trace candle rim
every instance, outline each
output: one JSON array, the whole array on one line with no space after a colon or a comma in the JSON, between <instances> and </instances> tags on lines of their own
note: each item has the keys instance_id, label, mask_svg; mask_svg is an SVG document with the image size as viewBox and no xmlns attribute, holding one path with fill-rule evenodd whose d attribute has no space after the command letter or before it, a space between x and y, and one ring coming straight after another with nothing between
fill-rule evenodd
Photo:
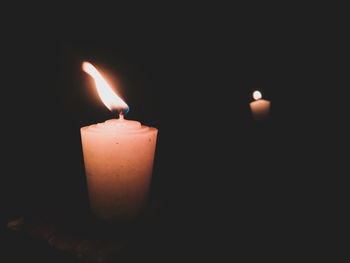
<instances>
[{"instance_id":1,"label":"candle rim","mask_svg":"<svg viewBox=\"0 0 350 263\"><path fill-rule=\"evenodd\" d=\"M104 122L94 124L82 127L81 130L82 131L94 133L118 134L127 134L125 135L138 134L145 133L149 131L157 130L156 128L144 125L137 121L131 120L125 120L125 119L121 121L118 119L111 119ZM130 124L132 124L128 126L122 124Z\"/></svg>"}]
</instances>

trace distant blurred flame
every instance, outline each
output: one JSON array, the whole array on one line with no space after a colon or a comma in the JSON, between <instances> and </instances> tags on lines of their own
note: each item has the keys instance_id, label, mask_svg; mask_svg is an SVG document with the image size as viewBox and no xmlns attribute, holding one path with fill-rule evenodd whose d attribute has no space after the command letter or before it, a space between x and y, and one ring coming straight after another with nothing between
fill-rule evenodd
<instances>
[{"instance_id":1,"label":"distant blurred flame","mask_svg":"<svg viewBox=\"0 0 350 263\"><path fill-rule=\"evenodd\" d=\"M94 79L97 90L98 93L102 101L108 109L112 111L127 112L129 108L127 104L113 91L109 85L105 80L100 73L91 63L87 62L83 62L82 65L82 69L87 73Z\"/></svg>"},{"instance_id":2,"label":"distant blurred flame","mask_svg":"<svg viewBox=\"0 0 350 263\"><path fill-rule=\"evenodd\" d=\"M262 95L260 91L257 90L253 92L253 98L256 100L258 100L262 98Z\"/></svg>"}]
</instances>

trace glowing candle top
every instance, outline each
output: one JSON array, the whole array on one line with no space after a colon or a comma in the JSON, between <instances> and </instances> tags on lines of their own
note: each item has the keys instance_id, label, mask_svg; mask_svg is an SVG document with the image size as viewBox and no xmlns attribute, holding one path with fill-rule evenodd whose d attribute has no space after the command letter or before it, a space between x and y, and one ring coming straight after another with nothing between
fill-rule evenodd
<instances>
[{"instance_id":1,"label":"glowing candle top","mask_svg":"<svg viewBox=\"0 0 350 263\"><path fill-rule=\"evenodd\" d=\"M87 62L83 62L82 65L82 69L87 73L94 79L97 91L102 101L105 105L110 111L115 111L119 112L120 116L122 116L128 112L129 108L127 104L114 92L110 86L106 81L101 74L91 63Z\"/></svg>"},{"instance_id":2,"label":"glowing candle top","mask_svg":"<svg viewBox=\"0 0 350 263\"><path fill-rule=\"evenodd\" d=\"M254 100L258 100L262 98L262 95L260 91L257 90L253 92L253 96Z\"/></svg>"}]
</instances>

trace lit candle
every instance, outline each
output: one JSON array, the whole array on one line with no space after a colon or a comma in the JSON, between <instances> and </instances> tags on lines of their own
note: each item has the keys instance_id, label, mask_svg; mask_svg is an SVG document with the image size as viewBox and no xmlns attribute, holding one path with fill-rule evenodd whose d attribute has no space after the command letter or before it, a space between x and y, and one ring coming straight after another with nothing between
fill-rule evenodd
<instances>
[{"instance_id":1,"label":"lit candle","mask_svg":"<svg viewBox=\"0 0 350 263\"><path fill-rule=\"evenodd\" d=\"M148 192L152 174L155 149L158 130L155 128L142 125L137 121L133 121L124 119L124 114L128 111L129 107L110 87L96 68L88 62L83 62L83 70L93 77L99 95L104 104L111 110L119 113L119 119L114 119L108 120L102 123L92 125L81 128L81 135L85 169L91 211L98 219L128 219L136 216L144 209L147 202Z\"/></svg>"},{"instance_id":2,"label":"lit candle","mask_svg":"<svg viewBox=\"0 0 350 263\"><path fill-rule=\"evenodd\" d=\"M262 99L262 95L260 91L254 91L253 94L254 101L250 103L250 106L254 119L259 120L263 120L267 118L269 114L270 108L270 101Z\"/></svg>"}]
</instances>

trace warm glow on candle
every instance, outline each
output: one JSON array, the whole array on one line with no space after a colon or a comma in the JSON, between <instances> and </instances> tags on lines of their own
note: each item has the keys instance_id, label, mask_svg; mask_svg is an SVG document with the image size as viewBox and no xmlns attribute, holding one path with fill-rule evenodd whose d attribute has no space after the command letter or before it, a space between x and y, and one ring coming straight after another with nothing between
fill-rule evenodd
<instances>
[{"instance_id":1,"label":"warm glow on candle","mask_svg":"<svg viewBox=\"0 0 350 263\"><path fill-rule=\"evenodd\" d=\"M270 109L270 101L263 99L262 100L262 95L260 91L257 90L253 92L253 97L255 101L251 102L250 105L251 110L254 118L255 119L259 121L266 119L268 117Z\"/></svg>"},{"instance_id":2,"label":"warm glow on candle","mask_svg":"<svg viewBox=\"0 0 350 263\"><path fill-rule=\"evenodd\" d=\"M253 92L253 98L256 100L258 100L262 98L262 95L260 91L257 90Z\"/></svg>"},{"instance_id":3,"label":"warm glow on candle","mask_svg":"<svg viewBox=\"0 0 350 263\"><path fill-rule=\"evenodd\" d=\"M112 90L109 84L108 84L100 73L91 63L87 62L83 62L82 65L82 69L87 73L94 79L97 91L102 101L108 109L112 111L116 111L125 113L127 112L129 108L127 104Z\"/></svg>"}]
</instances>

